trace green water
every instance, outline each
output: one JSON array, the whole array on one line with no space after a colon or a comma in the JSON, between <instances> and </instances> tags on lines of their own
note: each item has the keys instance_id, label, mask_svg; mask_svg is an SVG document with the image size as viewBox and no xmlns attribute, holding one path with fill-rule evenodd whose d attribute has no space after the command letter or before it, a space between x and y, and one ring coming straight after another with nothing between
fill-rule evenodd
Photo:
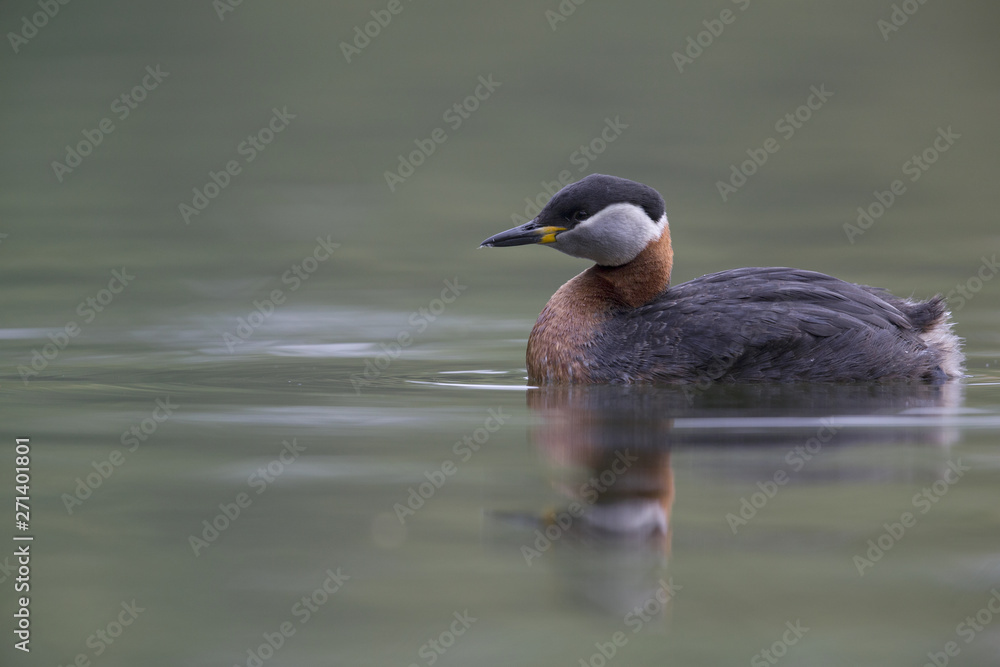
<instances>
[{"instance_id":1,"label":"green water","mask_svg":"<svg viewBox=\"0 0 1000 667\"><path fill-rule=\"evenodd\" d=\"M921 665L933 659L961 666L995 665L1000 648L1000 533L1000 283L994 258L1000 247L995 209L998 84L997 8L985 1L900 3L875 2L561 3L463 3L68 3L43 21L38 3L17 0L2 11L0 200L2 479L6 536L30 534L30 655L15 649L16 541L0 553L5 628L0 653L4 665L676 665ZM554 185L597 171L645 181L664 193L676 251L675 282L744 265L792 265L918 297L946 293L967 352L969 377L956 386L526 390L523 351L533 320L552 291L586 264L542 248L478 250L479 241L518 222ZM30 527L20 532L14 522L15 438L30 438ZM386 24L360 48L341 47L379 18Z\"/></svg>"}]
</instances>

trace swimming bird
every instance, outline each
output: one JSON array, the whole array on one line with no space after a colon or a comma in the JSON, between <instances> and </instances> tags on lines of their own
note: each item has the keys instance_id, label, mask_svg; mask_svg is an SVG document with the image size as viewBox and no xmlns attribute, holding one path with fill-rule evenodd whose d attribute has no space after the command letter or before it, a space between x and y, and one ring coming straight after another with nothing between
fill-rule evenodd
<instances>
[{"instance_id":1,"label":"swimming bird","mask_svg":"<svg viewBox=\"0 0 1000 667\"><path fill-rule=\"evenodd\" d=\"M596 264L565 283L549 300L529 335L526 358L530 384L615 383L791 382L911 381L940 383L963 375L963 357L944 301L939 295L926 301L903 300L882 289L850 283L818 272L782 267L737 268L710 274L671 287L673 253L663 197L650 186L615 176L592 174L559 190L533 220L484 240L480 247L503 247L542 243L574 257L591 259Z\"/></svg>"}]
</instances>

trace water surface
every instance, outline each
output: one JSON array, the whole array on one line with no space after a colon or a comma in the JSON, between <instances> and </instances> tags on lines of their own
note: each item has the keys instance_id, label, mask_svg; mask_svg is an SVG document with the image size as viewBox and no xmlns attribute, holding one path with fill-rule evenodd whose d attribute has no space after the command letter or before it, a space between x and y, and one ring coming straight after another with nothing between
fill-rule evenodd
<instances>
[{"instance_id":1,"label":"water surface","mask_svg":"<svg viewBox=\"0 0 1000 667\"><path fill-rule=\"evenodd\" d=\"M5 632L3 664L192 665L671 664L920 665L947 650L954 665L993 665L999 652L1000 528L998 432L1000 425L1000 280L996 280L997 11L991 4L925 3L895 31L883 32L894 5L721 2L680 7L588 2L558 21L559 4L439 5L406 4L349 63L341 46L387 5L261 4L177 6L136 3L66 4L30 40L3 55L5 149L0 161L0 273L4 479L13 480L14 438L31 438L32 653L22 655ZM922 298L945 293L967 350L969 378L947 387L526 388L523 350L534 318L552 291L586 264L544 249L477 250L480 240L515 223L560 180L597 171L635 178L664 192L676 251L675 281L744 265L792 265ZM401 184L385 177L440 127L447 138ZM115 126L71 172L52 167L106 118ZM732 194L719 190L771 137L779 147ZM725 11L731 21L679 72L676 57ZM123 117L119 103L158 67L167 74ZM905 189L858 235L847 228L886 197L898 179ZM11 548L0 560L6 614L15 612ZM7 8L4 31L16 31L39 5L20 1ZM457 117L447 114L492 76L500 84ZM201 210L196 197L226 182Z\"/></svg>"}]
</instances>

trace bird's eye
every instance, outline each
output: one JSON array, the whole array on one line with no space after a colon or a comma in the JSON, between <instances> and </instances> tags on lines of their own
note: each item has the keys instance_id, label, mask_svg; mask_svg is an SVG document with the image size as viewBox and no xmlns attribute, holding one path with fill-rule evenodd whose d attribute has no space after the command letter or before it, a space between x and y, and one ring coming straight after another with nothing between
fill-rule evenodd
<instances>
[{"instance_id":1,"label":"bird's eye","mask_svg":"<svg viewBox=\"0 0 1000 667\"><path fill-rule=\"evenodd\" d=\"M589 217L589 213L583 210L579 210L573 214L572 219L577 222L581 222L585 220Z\"/></svg>"}]
</instances>

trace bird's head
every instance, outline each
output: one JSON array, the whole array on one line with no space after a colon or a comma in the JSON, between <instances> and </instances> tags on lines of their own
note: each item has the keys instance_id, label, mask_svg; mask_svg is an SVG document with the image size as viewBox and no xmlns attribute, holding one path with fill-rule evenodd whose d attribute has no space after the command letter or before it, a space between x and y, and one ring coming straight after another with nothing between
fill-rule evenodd
<instances>
[{"instance_id":1,"label":"bird's head","mask_svg":"<svg viewBox=\"0 0 1000 667\"><path fill-rule=\"evenodd\" d=\"M495 235L482 242L481 247L502 247L532 244L544 244L575 257L590 259L599 265L611 267L624 265L632 261L650 244L660 239L667 229L664 200L656 190L640 183L617 177L599 174L593 174L560 189L535 218L522 225Z\"/></svg>"}]
</instances>

